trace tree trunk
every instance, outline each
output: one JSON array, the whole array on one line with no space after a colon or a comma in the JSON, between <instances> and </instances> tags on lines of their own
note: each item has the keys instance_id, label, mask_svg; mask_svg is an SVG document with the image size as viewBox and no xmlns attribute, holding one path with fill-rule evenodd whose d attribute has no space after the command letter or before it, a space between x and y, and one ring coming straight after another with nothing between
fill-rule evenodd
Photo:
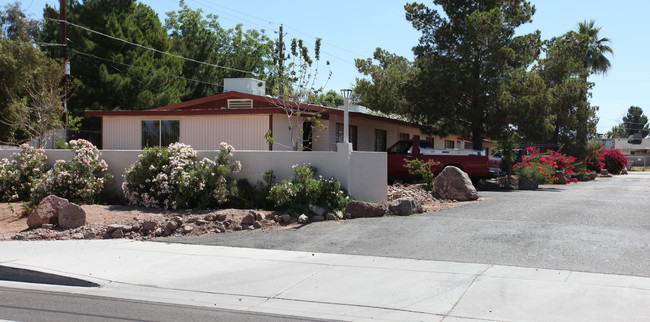
<instances>
[{"instance_id":1,"label":"tree trunk","mask_svg":"<svg viewBox=\"0 0 650 322\"><path fill-rule=\"evenodd\" d=\"M483 141L483 137L482 132L479 127L475 126L473 126L472 133L472 148L475 150L483 150L483 144L482 146Z\"/></svg>"}]
</instances>

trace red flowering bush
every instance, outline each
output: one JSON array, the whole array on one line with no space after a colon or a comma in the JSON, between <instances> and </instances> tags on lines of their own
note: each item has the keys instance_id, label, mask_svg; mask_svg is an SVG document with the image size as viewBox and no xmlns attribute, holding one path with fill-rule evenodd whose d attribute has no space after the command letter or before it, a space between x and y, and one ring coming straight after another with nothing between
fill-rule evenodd
<instances>
[{"instance_id":1,"label":"red flowering bush","mask_svg":"<svg viewBox=\"0 0 650 322\"><path fill-rule=\"evenodd\" d=\"M567 175L567 183L578 182L569 178L575 174L576 157L568 156L553 150L548 150L543 153L539 152L534 146L526 148L527 155L523 156L521 161L513 166L514 172L521 178L527 178L535 180L540 183L557 183L557 177L555 177L555 170L564 170Z\"/></svg>"},{"instance_id":2,"label":"red flowering bush","mask_svg":"<svg viewBox=\"0 0 650 322\"><path fill-rule=\"evenodd\" d=\"M590 171L594 171L598 173L600 173L601 169L606 165L601 161L601 151L595 150L586 158L586 168Z\"/></svg>"},{"instance_id":3,"label":"red flowering bush","mask_svg":"<svg viewBox=\"0 0 650 322\"><path fill-rule=\"evenodd\" d=\"M628 161L626 157L622 153L619 149L610 148L612 149L603 149L600 155L600 161L604 164L604 168L608 169L608 172L614 174L618 174L628 165Z\"/></svg>"}]
</instances>

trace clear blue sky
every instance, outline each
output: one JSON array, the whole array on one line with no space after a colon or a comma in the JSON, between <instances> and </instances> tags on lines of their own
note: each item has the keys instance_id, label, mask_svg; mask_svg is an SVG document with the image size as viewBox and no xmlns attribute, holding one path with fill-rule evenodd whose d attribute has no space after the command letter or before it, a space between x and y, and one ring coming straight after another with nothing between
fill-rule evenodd
<instances>
[{"instance_id":1,"label":"clear blue sky","mask_svg":"<svg viewBox=\"0 0 650 322\"><path fill-rule=\"evenodd\" d=\"M192 8L219 15L219 20L223 27L231 27L241 22L245 29L266 29L268 37L275 38L277 30L282 23L288 38L301 38L310 43L316 37L323 38L322 59L331 61L332 76L325 88L338 90L352 86L359 75L354 66L354 58L370 58L376 47L413 59L411 48L416 45L420 36L405 19L403 6L406 1L384 0L332 0L328 1L288 0L268 1L252 0L226 1L186 0L187 4ZM614 125L619 123L630 105L642 106L646 115L650 114L650 84L647 73L650 69L650 61L647 57L650 45L650 21L647 17L650 7L649 2L638 0L622 0L614 2L601 0L532 0L537 10L532 23L521 28L521 33L539 29L545 40L577 28L577 22L593 18L598 26L602 27L601 36L610 38L614 54L610 59L612 67L606 76L593 76L589 79L596 84L593 90L592 104L600 107L598 133L605 133ZM178 9L178 0L140 0L151 6L163 20L166 12ZM58 0L23 0L23 6L37 18L42 17L42 9L46 2L58 9ZM321 77L320 85L325 83L325 78ZM429 6L432 1L424 1Z\"/></svg>"}]
</instances>

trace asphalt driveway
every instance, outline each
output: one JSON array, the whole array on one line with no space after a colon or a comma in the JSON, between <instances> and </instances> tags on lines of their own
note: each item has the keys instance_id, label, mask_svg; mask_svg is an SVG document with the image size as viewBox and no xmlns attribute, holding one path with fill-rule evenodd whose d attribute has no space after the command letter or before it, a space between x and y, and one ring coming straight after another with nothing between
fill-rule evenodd
<instances>
[{"instance_id":1,"label":"asphalt driveway","mask_svg":"<svg viewBox=\"0 0 650 322\"><path fill-rule=\"evenodd\" d=\"M562 186L549 185L538 191L480 192L483 201L437 212L414 216L359 219L341 222L329 222L313 223L291 231L250 231L198 237L168 238L157 241L165 242L334 253L506 265L642 276L650 277L650 173L636 173L612 178L599 178L595 181Z\"/></svg>"}]
</instances>

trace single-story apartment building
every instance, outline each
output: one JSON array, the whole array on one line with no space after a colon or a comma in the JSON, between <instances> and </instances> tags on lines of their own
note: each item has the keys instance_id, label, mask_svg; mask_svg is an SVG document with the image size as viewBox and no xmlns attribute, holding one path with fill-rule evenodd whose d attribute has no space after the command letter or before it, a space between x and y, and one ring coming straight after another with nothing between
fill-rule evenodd
<instances>
[{"instance_id":1,"label":"single-story apartment building","mask_svg":"<svg viewBox=\"0 0 650 322\"><path fill-rule=\"evenodd\" d=\"M165 146L174 142L181 142L190 145L196 150L216 150L221 142L227 142L238 150L293 150L289 118L282 107L295 106L294 103L263 95L263 81L252 79L225 79L224 93L152 109L146 110L86 111L86 116L101 117L102 147L106 150L139 150L149 146ZM471 142L456 135L441 137L423 134L418 127L402 120L369 114L365 107L351 105L349 115L349 139L355 151L384 151L400 139L418 139L432 141L435 148L446 149L471 148ZM318 151L335 151L338 143L343 142L344 108L334 108L315 105L303 104L299 107L303 111L299 120L296 115L291 116L293 124L300 124L302 128L293 131L303 136L304 141L298 149ZM319 122L325 127L318 127L303 121L305 116L320 114ZM493 154L496 147L494 143L486 140L483 147L488 154ZM265 136L268 132L274 140L270 145ZM313 139L308 139L309 133Z\"/></svg>"}]
</instances>

